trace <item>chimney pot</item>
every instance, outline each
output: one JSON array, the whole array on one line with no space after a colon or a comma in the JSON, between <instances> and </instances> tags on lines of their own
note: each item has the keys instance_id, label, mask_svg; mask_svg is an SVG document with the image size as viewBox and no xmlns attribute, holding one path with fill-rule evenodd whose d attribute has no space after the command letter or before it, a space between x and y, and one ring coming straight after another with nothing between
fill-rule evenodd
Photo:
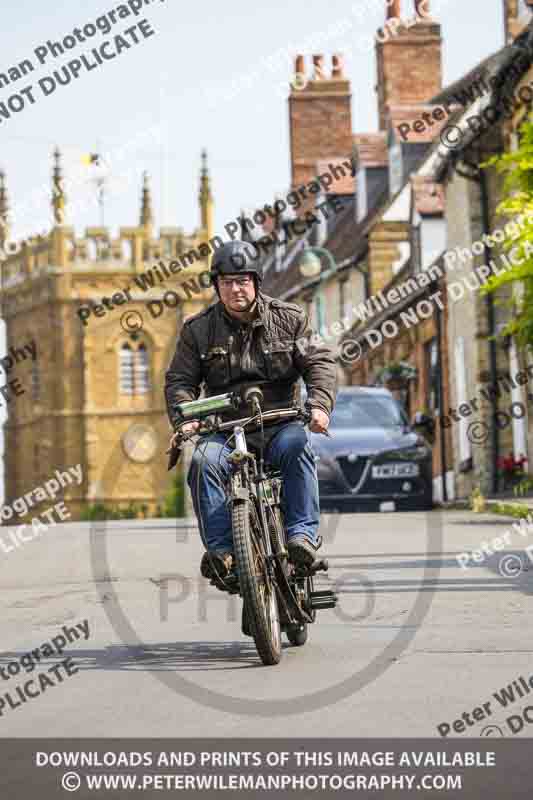
<instances>
[{"instance_id":1,"label":"chimney pot","mask_svg":"<svg viewBox=\"0 0 533 800\"><path fill-rule=\"evenodd\" d=\"M305 74L305 60L303 55L300 54L296 56L295 63L295 74Z\"/></svg>"},{"instance_id":2,"label":"chimney pot","mask_svg":"<svg viewBox=\"0 0 533 800\"><path fill-rule=\"evenodd\" d=\"M313 55L313 61L314 69L313 80L318 81L325 79L324 68L324 56L321 54L317 55Z\"/></svg>"},{"instance_id":3,"label":"chimney pot","mask_svg":"<svg viewBox=\"0 0 533 800\"><path fill-rule=\"evenodd\" d=\"M344 65L344 59L342 54L333 54L332 59L332 79L343 79L344 77L343 71Z\"/></svg>"},{"instance_id":4,"label":"chimney pot","mask_svg":"<svg viewBox=\"0 0 533 800\"><path fill-rule=\"evenodd\" d=\"M415 11L417 15L423 18L426 18L430 16L430 0L415 0Z\"/></svg>"},{"instance_id":5,"label":"chimney pot","mask_svg":"<svg viewBox=\"0 0 533 800\"><path fill-rule=\"evenodd\" d=\"M396 18L401 18L401 0L387 0L387 19Z\"/></svg>"}]
</instances>

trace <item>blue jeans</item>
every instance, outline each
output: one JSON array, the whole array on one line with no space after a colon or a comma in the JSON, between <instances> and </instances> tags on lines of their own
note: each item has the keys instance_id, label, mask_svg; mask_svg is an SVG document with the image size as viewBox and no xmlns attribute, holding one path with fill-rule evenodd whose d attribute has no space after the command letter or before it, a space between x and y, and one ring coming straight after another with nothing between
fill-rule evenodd
<instances>
[{"instance_id":1,"label":"blue jeans","mask_svg":"<svg viewBox=\"0 0 533 800\"><path fill-rule=\"evenodd\" d=\"M273 436L264 451L264 460L280 470L283 480L282 507L288 540L297 534L304 534L312 543L316 543L320 517L318 485L314 456L305 427L297 421L285 425ZM200 512L208 550L233 551L231 515L227 503L228 497L222 478L229 475L230 467L226 457L233 449L232 442L226 446L227 433L219 433L202 439L194 451L187 479L192 495L194 508L197 518ZM222 473L219 478L215 472Z\"/></svg>"}]
</instances>

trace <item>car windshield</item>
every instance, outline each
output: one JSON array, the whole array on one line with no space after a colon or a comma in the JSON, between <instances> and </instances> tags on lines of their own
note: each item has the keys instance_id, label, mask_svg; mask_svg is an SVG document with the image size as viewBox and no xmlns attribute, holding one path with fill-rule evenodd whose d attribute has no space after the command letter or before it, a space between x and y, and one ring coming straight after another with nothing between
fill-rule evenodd
<instances>
[{"instance_id":1,"label":"car windshield","mask_svg":"<svg viewBox=\"0 0 533 800\"><path fill-rule=\"evenodd\" d=\"M354 427L359 428L390 428L407 424L407 420L399 406L391 397L368 394L345 394L339 393L331 419L331 427L344 428Z\"/></svg>"}]
</instances>

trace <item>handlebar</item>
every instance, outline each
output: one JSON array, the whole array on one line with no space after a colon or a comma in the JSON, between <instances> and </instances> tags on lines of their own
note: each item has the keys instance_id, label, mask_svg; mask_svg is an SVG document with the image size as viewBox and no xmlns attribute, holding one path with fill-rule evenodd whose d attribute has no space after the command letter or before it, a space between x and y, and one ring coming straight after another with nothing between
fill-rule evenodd
<instances>
[{"instance_id":1,"label":"handlebar","mask_svg":"<svg viewBox=\"0 0 533 800\"><path fill-rule=\"evenodd\" d=\"M182 403L177 406L177 411L180 418L172 440L175 445L180 444L185 436L180 430L182 426L190 422L203 420L219 412L239 408L244 402L248 404L252 402L255 412L246 417L216 423L206 422L193 434L202 437L215 433L222 432L238 426L243 428L253 423L255 427L259 427L261 419L263 423L271 423L286 420L301 420L307 423L312 419L309 411L294 407L267 411L260 414L260 401L263 392L257 387L249 388L243 393L234 391L192 401ZM332 436L326 430L325 436Z\"/></svg>"},{"instance_id":2,"label":"handlebar","mask_svg":"<svg viewBox=\"0 0 533 800\"><path fill-rule=\"evenodd\" d=\"M199 429L193 434L199 436L200 438L211 434L230 430L237 426L242 427L247 427L252 421L258 428L260 423L258 414L250 416L217 423L201 425ZM288 408L269 411L264 412L261 416L264 423L268 423L291 419L295 420L300 419L306 423L311 420L311 414L307 411L295 408ZM192 419L187 419L180 423L175 435L176 440L183 438L180 430L181 426L193 421Z\"/></svg>"},{"instance_id":3,"label":"handlebar","mask_svg":"<svg viewBox=\"0 0 533 800\"><path fill-rule=\"evenodd\" d=\"M254 427L259 427L260 415L263 422L274 422L291 419L296 420L300 419L306 423L310 422L311 414L308 410L294 408L277 409L266 412L224 422L204 424L193 435L201 437L231 429L238 426L244 428L252 422L256 423ZM189 416L180 422L171 440L170 448L166 453L174 453L175 457L170 456L169 469L176 463L185 437L181 430L182 426L195 420ZM217 396L225 401L230 395L221 395ZM331 437L329 431L323 431L324 435ZM209 416L205 412L202 416ZM214 413L211 409L210 414Z\"/></svg>"}]
</instances>

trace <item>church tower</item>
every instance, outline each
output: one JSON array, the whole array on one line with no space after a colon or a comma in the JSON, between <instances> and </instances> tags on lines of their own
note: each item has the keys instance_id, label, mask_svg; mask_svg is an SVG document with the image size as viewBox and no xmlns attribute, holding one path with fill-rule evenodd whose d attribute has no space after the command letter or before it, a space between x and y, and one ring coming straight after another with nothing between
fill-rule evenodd
<instances>
[{"instance_id":1,"label":"church tower","mask_svg":"<svg viewBox=\"0 0 533 800\"><path fill-rule=\"evenodd\" d=\"M213 205L205 152L202 156L198 229L187 235L180 227L163 227L156 233L148 173L143 175L138 226L122 227L116 237L105 226L88 227L80 238L67 222L69 207L64 185L60 150L53 152L51 207L53 223L48 234L28 237L15 254L7 255L2 265L0 311L6 325L8 358L13 362L5 379L18 379L22 393L8 397L4 461L5 505L80 463L83 473L81 485L65 484L61 496L74 520L96 503L117 511L131 504L151 516L161 509L173 476L166 471L166 453L170 432L163 392L165 376L183 320L208 305L214 290L197 277L208 270L208 257L190 258L213 234ZM4 173L0 173L0 238L8 239L7 215L8 207ZM50 500L34 506L33 517L53 505Z\"/></svg>"}]
</instances>

